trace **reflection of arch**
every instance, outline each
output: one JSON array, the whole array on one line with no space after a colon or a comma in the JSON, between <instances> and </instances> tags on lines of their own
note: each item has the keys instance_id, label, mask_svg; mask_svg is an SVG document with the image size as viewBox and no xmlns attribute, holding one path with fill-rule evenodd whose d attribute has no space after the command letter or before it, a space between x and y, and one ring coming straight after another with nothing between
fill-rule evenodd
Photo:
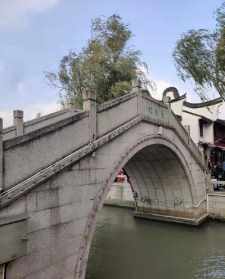
<instances>
[{"instance_id":1,"label":"reflection of arch","mask_svg":"<svg viewBox=\"0 0 225 279\"><path fill-rule=\"evenodd\" d=\"M156 169L155 173L163 180L160 191L164 194L164 202L168 192L173 192L177 185L183 188L179 191L184 195L184 192L187 199L186 204L182 204L187 212L188 209L192 210L194 203L193 195L195 190L193 178L187 161L181 150L171 141L168 138L159 136L147 136L140 139L136 144L125 151L120 158L122 159L116 163L109 176L106 180L102 188L96 196L92 210L88 217L88 219L85 238L86 238L86 244L81 244L87 249L81 249L80 252L79 258L83 259L87 262L90 246L95 230L97 212L102 206L104 201L117 174L120 169L125 168L131 180L134 190L138 192L141 198L148 194L151 189L152 185L147 189L147 179L149 179L153 172L148 171L148 167L144 166L145 162L149 161L153 163L158 153L162 160L167 160L169 165L169 169L175 172L173 176L174 181L173 185L169 185L167 190L165 186L165 169L159 173L160 165L160 160L156 164ZM182 198L172 194L171 202L174 202L174 206L177 206L177 211L182 210L179 198ZM130 169L130 164L134 163L134 167L139 158L143 168L141 172L139 167L137 171ZM139 179L137 179L137 174L139 171ZM140 174L144 176L141 180ZM79 267L75 268L80 272ZM80 278L84 278L84 273Z\"/></svg>"}]
</instances>

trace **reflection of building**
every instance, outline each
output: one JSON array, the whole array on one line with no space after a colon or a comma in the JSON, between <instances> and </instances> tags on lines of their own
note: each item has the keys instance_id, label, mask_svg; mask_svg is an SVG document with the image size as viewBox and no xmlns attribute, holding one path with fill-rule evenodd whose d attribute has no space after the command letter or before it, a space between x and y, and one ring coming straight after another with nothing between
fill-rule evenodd
<instances>
[{"instance_id":1,"label":"reflection of building","mask_svg":"<svg viewBox=\"0 0 225 279\"><path fill-rule=\"evenodd\" d=\"M173 87L169 87L164 91L163 96L163 102L168 104L180 120L183 125L190 135L192 139L199 147L203 153L208 167L211 171L213 176L218 179L225 179L225 120L218 119L219 115L219 110L223 102L222 98L217 98L213 100L205 102L199 103L191 103L186 101L186 95L180 96L178 90Z\"/></svg>"}]
</instances>

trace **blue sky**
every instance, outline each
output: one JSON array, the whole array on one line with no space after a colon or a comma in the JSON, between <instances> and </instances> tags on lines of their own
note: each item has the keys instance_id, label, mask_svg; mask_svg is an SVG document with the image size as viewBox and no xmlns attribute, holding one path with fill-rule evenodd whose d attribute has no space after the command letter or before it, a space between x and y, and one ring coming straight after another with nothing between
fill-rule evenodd
<instances>
[{"instance_id":1,"label":"blue sky","mask_svg":"<svg viewBox=\"0 0 225 279\"><path fill-rule=\"evenodd\" d=\"M195 1L167 0L115 0L111 1L95 0L1 0L0 5L0 104L0 117L4 118L6 124L10 123L12 109L24 109L26 119L33 117L39 112L46 113L55 110L59 99L57 90L49 86L44 76L44 71L56 71L60 60L70 50L79 51L86 43L90 35L90 25L91 19L102 15L107 16L118 13L129 26L134 34L130 44L141 51L143 60L149 65L151 78L157 82L159 93L168 85L177 86L182 93L189 92L189 100L197 101L197 97L193 94L192 83L182 83L177 75L172 56L176 41L184 31L194 28L213 28L215 24L214 12L224 0L199 0Z\"/></svg>"}]
</instances>

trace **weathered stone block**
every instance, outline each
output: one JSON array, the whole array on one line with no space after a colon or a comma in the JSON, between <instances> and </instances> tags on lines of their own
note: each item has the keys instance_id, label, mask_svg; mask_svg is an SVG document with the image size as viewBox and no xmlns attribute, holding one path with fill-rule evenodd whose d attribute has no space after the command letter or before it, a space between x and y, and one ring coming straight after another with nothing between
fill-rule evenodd
<instances>
[{"instance_id":1,"label":"weathered stone block","mask_svg":"<svg viewBox=\"0 0 225 279\"><path fill-rule=\"evenodd\" d=\"M58 189L47 189L49 190L41 191L37 192L36 194L37 206L37 210L42 210L50 208L57 207L59 204L59 198Z\"/></svg>"},{"instance_id":2,"label":"weathered stone block","mask_svg":"<svg viewBox=\"0 0 225 279\"><path fill-rule=\"evenodd\" d=\"M28 226L28 233L29 233L40 230L46 228L51 227L49 226L55 225L61 222L61 219L59 211L60 211L59 208L55 208L51 209L47 209L40 211L31 213L29 217Z\"/></svg>"},{"instance_id":3,"label":"weathered stone block","mask_svg":"<svg viewBox=\"0 0 225 279\"><path fill-rule=\"evenodd\" d=\"M22 214L26 212L26 197L23 197L19 199L18 200L11 204L7 207L0 210L0 218L4 217L8 217L16 215L18 215Z\"/></svg>"}]
</instances>

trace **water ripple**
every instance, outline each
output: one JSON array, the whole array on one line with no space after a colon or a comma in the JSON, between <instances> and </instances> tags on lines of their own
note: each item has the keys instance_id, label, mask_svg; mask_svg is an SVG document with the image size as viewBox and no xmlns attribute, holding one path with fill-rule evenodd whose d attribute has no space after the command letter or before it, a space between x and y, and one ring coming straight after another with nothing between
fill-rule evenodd
<instances>
[{"instance_id":1,"label":"water ripple","mask_svg":"<svg viewBox=\"0 0 225 279\"><path fill-rule=\"evenodd\" d=\"M224 279L225 277L225 256L221 255L211 255L198 260L197 264L196 262L197 270L194 276L195 279Z\"/></svg>"}]
</instances>

